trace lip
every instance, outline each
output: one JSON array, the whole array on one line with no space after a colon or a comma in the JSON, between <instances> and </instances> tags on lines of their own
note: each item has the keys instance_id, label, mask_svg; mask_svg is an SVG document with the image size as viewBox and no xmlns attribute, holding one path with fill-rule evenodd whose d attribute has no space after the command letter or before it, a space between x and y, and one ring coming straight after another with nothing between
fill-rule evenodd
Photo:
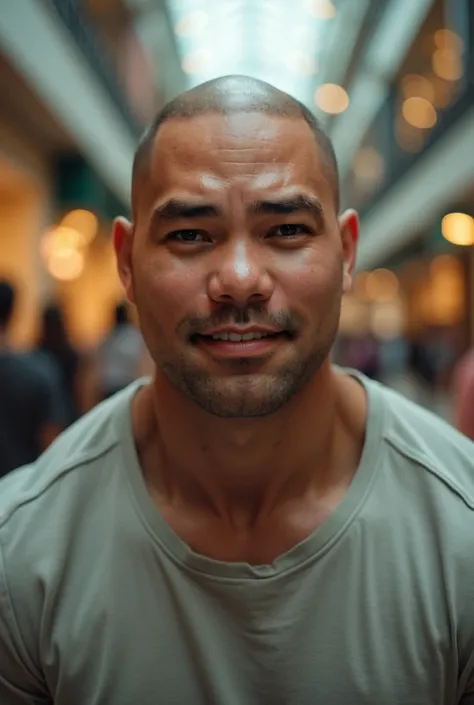
<instances>
[{"instance_id":1,"label":"lip","mask_svg":"<svg viewBox=\"0 0 474 705\"><path fill-rule=\"evenodd\" d=\"M198 337L197 344L205 348L214 358L225 359L242 359L261 358L267 355L278 346L286 341L286 336L282 331L258 327L238 328L227 327L220 329L214 329L211 333L207 333ZM268 337L257 339L240 341L220 340L215 340L210 336L225 332L226 333L236 333L240 335L247 333L266 333Z\"/></svg>"},{"instance_id":2,"label":"lip","mask_svg":"<svg viewBox=\"0 0 474 705\"><path fill-rule=\"evenodd\" d=\"M199 336L210 336L225 333L243 335L251 333L257 333L265 335L275 335L284 332L278 329L262 326L251 325L246 327L238 326L224 326L205 331L203 331Z\"/></svg>"}]
</instances>

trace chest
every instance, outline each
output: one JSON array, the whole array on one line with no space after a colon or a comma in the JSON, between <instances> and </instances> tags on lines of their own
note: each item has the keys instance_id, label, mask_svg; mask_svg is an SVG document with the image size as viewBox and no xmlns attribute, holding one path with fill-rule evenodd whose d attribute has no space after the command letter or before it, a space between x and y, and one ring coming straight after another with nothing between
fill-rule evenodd
<instances>
[{"instance_id":1,"label":"chest","mask_svg":"<svg viewBox=\"0 0 474 705\"><path fill-rule=\"evenodd\" d=\"M48 681L56 705L127 705L134 701L143 705L190 703L194 705L282 705L406 703L413 705L455 705L459 659L452 639L442 582L416 569L416 563L401 564L353 544L353 552L337 550L311 565L275 577L250 579L221 579L184 568L164 554L146 550L141 554L104 559L86 579L66 586L56 607L49 642L42 656Z\"/></svg>"}]
</instances>

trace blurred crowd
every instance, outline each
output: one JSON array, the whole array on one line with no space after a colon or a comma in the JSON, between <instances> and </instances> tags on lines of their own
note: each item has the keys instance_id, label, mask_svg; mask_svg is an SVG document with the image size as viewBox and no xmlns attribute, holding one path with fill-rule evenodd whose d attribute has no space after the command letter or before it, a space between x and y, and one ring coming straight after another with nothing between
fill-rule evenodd
<instances>
[{"instance_id":1,"label":"blurred crowd","mask_svg":"<svg viewBox=\"0 0 474 705\"><path fill-rule=\"evenodd\" d=\"M414 401L444 417L470 438L474 439L474 347L460 355L458 342L449 329L433 327L421 336L399 336L388 339L379 339L370 332L355 336L341 336L336 344L335 361L341 365L357 369L370 378L381 382L410 398Z\"/></svg>"},{"instance_id":2,"label":"blurred crowd","mask_svg":"<svg viewBox=\"0 0 474 705\"><path fill-rule=\"evenodd\" d=\"M127 386L135 379L150 373L151 367L141 334L132 319L127 303L118 303L111 313L110 330L97 347L86 352L76 348L71 341L61 308L54 303L48 304L42 312L39 334L35 346L26 351L16 351L9 343L9 328L15 309L16 291L10 282L0 280L0 477L13 469L33 461L49 446L59 433L96 405Z\"/></svg>"}]
</instances>

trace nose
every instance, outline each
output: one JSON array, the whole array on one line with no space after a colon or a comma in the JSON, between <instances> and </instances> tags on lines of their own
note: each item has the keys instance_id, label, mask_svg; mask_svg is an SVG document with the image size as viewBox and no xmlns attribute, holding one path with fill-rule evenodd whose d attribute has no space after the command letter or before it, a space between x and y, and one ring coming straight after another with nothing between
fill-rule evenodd
<instances>
[{"instance_id":1,"label":"nose","mask_svg":"<svg viewBox=\"0 0 474 705\"><path fill-rule=\"evenodd\" d=\"M251 253L251 245L245 242L240 241L236 243L229 243L225 246L225 250L221 250L221 258L218 262L216 269L212 274L209 280L208 288L209 298L218 303L225 303L243 307L252 302L268 300L272 295L274 287L272 279L262 261L259 261L258 253Z\"/></svg>"}]
</instances>

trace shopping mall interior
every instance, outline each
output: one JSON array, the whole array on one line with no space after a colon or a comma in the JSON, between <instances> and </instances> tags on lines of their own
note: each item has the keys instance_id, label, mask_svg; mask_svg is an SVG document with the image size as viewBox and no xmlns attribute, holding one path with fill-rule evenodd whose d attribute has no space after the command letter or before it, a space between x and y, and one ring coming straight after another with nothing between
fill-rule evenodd
<instances>
[{"instance_id":1,"label":"shopping mall interior","mask_svg":"<svg viewBox=\"0 0 474 705\"><path fill-rule=\"evenodd\" d=\"M22 351L36 346L42 308L52 301L61 307L73 345L84 352L95 347L108 332L112 308L123 298L110 237L113 217L129 213L131 163L140 134L162 105L185 89L220 75L242 73L262 79L295 96L314 112L333 142L339 165L343 206L357 209L361 219L360 247L353 291L345 297L334 358L339 364L357 367L413 396L449 417L451 376L457 360L474 344L474 5L471 0L202 0L17 0L6 3L0 15L0 278L12 281L19 296L10 336L13 345Z\"/></svg>"}]
</instances>

